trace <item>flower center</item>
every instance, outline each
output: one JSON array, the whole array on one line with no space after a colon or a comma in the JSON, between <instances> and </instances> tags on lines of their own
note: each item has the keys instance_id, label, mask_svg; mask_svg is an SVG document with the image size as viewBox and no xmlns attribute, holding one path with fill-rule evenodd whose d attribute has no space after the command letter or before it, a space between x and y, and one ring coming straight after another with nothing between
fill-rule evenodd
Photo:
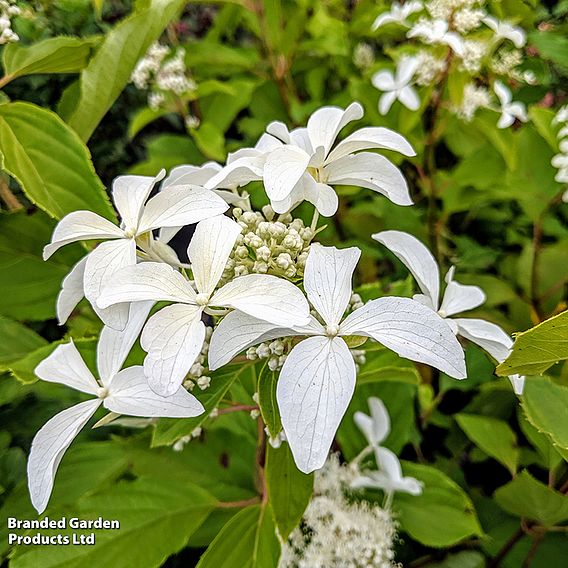
<instances>
[{"instance_id":1,"label":"flower center","mask_svg":"<svg viewBox=\"0 0 568 568\"><path fill-rule=\"evenodd\" d=\"M336 337L339 333L339 326L337 325L327 325L325 329L325 335L331 338Z\"/></svg>"},{"instance_id":2,"label":"flower center","mask_svg":"<svg viewBox=\"0 0 568 568\"><path fill-rule=\"evenodd\" d=\"M196 304L199 306L206 306L208 303L209 299L209 295L205 293L198 293L196 296Z\"/></svg>"},{"instance_id":3,"label":"flower center","mask_svg":"<svg viewBox=\"0 0 568 568\"><path fill-rule=\"evenodd\" d=\"M101 387L97 389L97 393L96 393L98 398L103 399L107 397L109 393L108 394L108 389L105 387Z\"/></svg>"},{"instance_id":4,"label":"flower center","mask_svg":"<svg viewBox=\"0 0 568 568\"><path fill-rule=\"evenodd\" d=\"M445 310L438 310L438 315L443 318L446 318L447 315Z\"/></svg>"},{"instance_id":5,"label":"flower center","mask_svg":"<svg viewBox=\"0 0 568 568\"><path fill-rule=\"evenodd\" d=\"M124 230L124 234L125 238L132 238L136 236L136 232L137 232L136 228L128 228Z\"/></svg>"}]
</instances>

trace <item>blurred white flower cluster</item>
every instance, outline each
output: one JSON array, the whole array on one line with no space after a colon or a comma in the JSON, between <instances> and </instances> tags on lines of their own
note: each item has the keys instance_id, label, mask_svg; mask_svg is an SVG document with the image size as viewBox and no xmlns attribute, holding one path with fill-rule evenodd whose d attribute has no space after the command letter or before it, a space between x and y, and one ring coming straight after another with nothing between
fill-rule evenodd
<instances>
[{"instance_id":1,"label":"blurred white flower cluster","mask_svg":"<svg viewBox=\"0 0 568 568\"><path fill-rule=\"evenodd\" d=\"M552 165L558 170L555 176L555 180L562 184L568 184L568 104L558 110L553 120L553 124L560 125L560 129L557 134L558 143L560 152L552 158ZM568 189L563 195L563 201L568 202Z\"/></svg>"},{"instance_id":2,"label":"blurred white flower cluster","mask_svg":"<svg viewBox=\"0 0 568 568\"><path fill-rule=\"evenodd\" d=\"M396 526L391 513L375 504L352 499L349 494L349 487L352 481L357 475L357 469L339 463L338 457L334 453L326 462L323 468L316 473L314 488L314 496L306 509L302 523L290 536L289 540L283 545L279 568L328 568L334 566L340 566L346 568L393 568L399 565L394 562L394 541L396 537Z\"/></svg>"},{"instance_id":3,"label":"blurred white flower cluster","mask_svg":"<svg viewBox=\"0 0 568 568\"><path fill-rule=\"evenodd\" d=\"M12 29L12 24L11 19L16 16L18 16L21 12L20 8L16 5L16 0L0 0L0 45L19 41L19 37Z\"/></svg>"},{"instance_id":4,"label":"blurred white flower cluster","mask_svg":"<svg viewBox=\"0 0 568 568\"><path fill-rule=\"evenodd\" d=\"M418 1L407 2L401 5L394 1L389 12L380 13L373 26L375 30L387 25L395 25L406 31L406 38L418 40L413 54L409 55L406 42L404 54L398 58L394 74L390 69L379 70L372 78L373 85L383 93L379 102L379 111L386 115L396 100L410 110L415 111L421 107L420 97L414 86L425 87L444 84L450 75L466 74L470 78L461 87L461 92L456 96L456 85L449 108L465 121L471 121L479 108L490 108L512 116L512 120L499 120L499 128L505 128L516 120L527 121L526 111L521 103L512 103L510 92L502 83L507 80L534 82L534 74L529 71L520 72L519 67L523 61L522 49L526 42L526 35L523 29L506 21L500 21L486 12L484 0L432 0L425 3Z\"/></svg>"},{"instance_id":5,"label":"blurred white flower cluster","mask_svg":"<svg viewBox=\"0 0 568 568\"><path fill-rule=\"evenodd\" d=\"M194 93L197 88L197 84L190 76L185 63L185 50L179 46L174 50L169 46L156 42L151 45L146 54L137 64L131 76L131 81L139 90L149 90L148 105L151 109L156 110L165 106L172 94L179 97Z\"/></svg>"}]
</instances>

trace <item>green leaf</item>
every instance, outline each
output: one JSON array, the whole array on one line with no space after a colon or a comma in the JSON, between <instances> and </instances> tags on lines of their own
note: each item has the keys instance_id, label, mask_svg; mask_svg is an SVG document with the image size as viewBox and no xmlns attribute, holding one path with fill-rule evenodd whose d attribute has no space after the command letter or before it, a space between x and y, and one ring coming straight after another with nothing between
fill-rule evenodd
<instances>
[{"instance_id":1,"label":"green leaf","mask_svg":"<svg viewBox=\"0 0 568 568\"><path fill-rule=\"evenodd\" d=\"M154 109L143 107L135 113L130 121L128 128L128 138L131 140L145 127L152 122L172 112L170 109Z\"/></svg>"},{"instance_id":2,"label":"green leaf","mask_svg":"<svg viewBox=\"0 0 568 568\"><path fill-rule=\"evenodd\" d=\"M219 403L234 382L242 375L251 368L251 364L241 364L237 366L230 365L218 371L211 374L211 386L201 393L194 391L205 409L204 413L197 417L184 419L160 419L153 435L152 442L152 447L170 445L179 439L190 434L196 428L202 425L207 418L209 414Z\"/></svg>"},{"instance_id":3,"label":"green leaf","mask_svg":"<svg viewBox=\"0 0 568 568\"><path fill-rule=\"evenodd\" d=\"M505 511L518 516L528 518L549 526L568 520L568 496L558 492L538 481L525 470L512 481L506 485L501 487L495 491L494 497L497 502Z\"/></svg>"},{"instance_id":4,"label":"green leaf","mask_svg":"<svg viewBox=\"0 0 568 568\"><path fill-rule=\"evenodd\" d=\"M568 406L568 387L558 385L548 378L534 378L529 378L526 382L521 404L527 418L532 425L540 432L547 434L555 445L564 450L568 450L568 423L566 419Z\"/></svg>"},{"instance_id":5,"label":"green leaf","mask_svg":"<svg viewBox=\"0 0 568 568\"><path fill-rule=\"evenodd\" d=\"M381 381L390 381L407 383L415 385L419 384L420 378L418 371L412 362L399 357L393 352L381 346L374 345L366 351L366 362L362 367L357 377L357 384L373 383Z\"/></svg>"},{"instance_id":6,"label":"green leaf","mask_svg":"<svg viewBox=\"0 0 568 568\"><path fill-rule=\"evenodd\" d=\"M313 474L307 475L299 471L287 443L283 443L277 450L268 444L265 471L270 503L273 511L278 531L282 539L286 540L299 523L310 500L313 490Z\"/></svg>"},{"instance_id":7,"label":"green leaf","mask_svg":"<svg viewBox=\"0 0 568 568\"><path fill-rule=\"evenodd\" d=\"M535 46L539 51L542 57L550 60L554 63L568 70L568 40L563 33L559 33L539 31L534 31L529 34L529 42Z\"/></svg>"},{"instance_id":8,"label":"green leaf","mask_svg":"<svg viewBox=\"0 0 568 568\"><path fill-rule=\"evenodd\" d=\"M102 44L81 75L80 84L80 96L68 121L69 125L77 132L82 140L87 141L103 117L128 83L133 70L139 59L143 57L150 45L159 38L169 21L173 19L178 11L185 2L178 0L150 0L144 4L145 8L137 10L130 16L114 27L106 36Z\"/></svg>"},{"instance_id":9,"label":"green leaf","mask_svg":"<svg viewBox=\"0 0 568 568\"><path fill-rule=\"evenodd\" d=\"M523 407L519 407L517 414L519 425L523 433L529 441L536 449L544 463L544 467L549 470L555 469L562 461L562 456L558 453L549 436L537 430L525 416Z\"/></svg>"},{"instance_id":10,"label":"green leaf","mask_svg":"<svg viewBox=\"0 0 568 568\"><path fill-rule=\"evenodd\" d=\"M532 375L541 374L558 361L568 359L568 310L539 324L533 328L516 335L514 344L511 353L508 358L497 367L497 374L502 377L515 374Z\"/></svg>"},{"instance_id":11,"label":"green leaf","mask_svg":"<svg viewBox=\"0 0 568 568\"><path fill-rule=\"evenodd\" d=\"M514 475L517 469L519 458L516 435L506 422L495 418L468 414L458 414L455 418L461 428L466 434L470 440L476 444L479 448L502 464Z\"/></svg>"},{"instance_id":12,"label":"green leaf","mask_svg":"<svg viewBox=\"0 0 568 568\"><path fill-rule=\"evenodd\" d=\"M539 133L548 143L552 150L557 151L558 149L558 140L555 131L556 130L552 124L555 114L552 109L545 108L536 106L532 106L529 111L529 115L532 122Z\"/></svg>"},{"instance_id":13,"label":"green leaf","mask_svg":"<svg viewBox=\"0 0 568 568\"><path fill-rule=\"evenodd\" d=\"M151 568L162 565L168 556L177 552L185 546L191 534L200 526L215 507L216 501L210 494L194 484L169 482L164 485L156 479L151 480L139 479L133 482L122 482L111 490L79 502L80 519L95 519L99 517L120 522L120 529L86 530L84 534L95 533L95 546L39 546L18 548L10 563L15 568L30 568L40 565L45 568L53 568L63 566L67 568L81 568L85 566L112 566L116 568ZM72 529L53 532L70 535Z\"/></svg>"},{"instance_id":14,"label":"green leaf","mask_svg":"<svg viewBox=\"0 0 568 568\"><path fill-rule=\"evenodd\" d=\"M2 337L0 344L0 370L5 369L7 364L23 357L29 353L47 344L47 341L29 328L19 323L1 316L0 317L0 337Z\"/></svg>"},{"instance_id":15,"label":"green leaf","mask_svg":"<svg viewBox=\"0 0 568 568\"><path fill-rule=\"evenodd\" d=\"M22 187L29 199L53 217L59 219L69 212L81 209L91 210L109 219L116 219L103 185L95 173L88 150L75 133L54 113L31 104L22 102L0 104L0 156L2 169L14 177Z\"/></svg>"},{"instance_id":16,"label":"green leaf","mask_svg":"<svg viewBox=\"0 0 568 568\"><path fill-rule=\"evenodd\" d=\"M76 244L64 248L48 262L44 262L41 255L43 247L50 239L55 223L40 210L30 216L23 212L0 216L0 271L10 276L0 279L0 314L20 321L34 321L55 318L56 299L61 287L61 282L74 264L81 257L76 253L82 249Z\"/></svg>"},{"instance_id":17,"label":"green leaf","mask_svg":"<svg viewBox=\"0 0 568 568\"><path fill-rule=\"evenodd\" d=\"M268 428L271 437L276 437L282 429L282 426L276 398L276 390L278 377L278 373L270 371L266 363L259 374L258 386L259 405L263 420Z\"/></svg>"},{"instance_id":18,"label":"green leaf","mask_svg":"<svg viewBox=\"0 0 568 568\"><path fill-rule=\"evenodd\" d=\"M423 491L421 495L417 496L401 493L394 494L393 508L397 513L401 526L411 537L425 545L435 547L444 547L453 545L470 536L481 536L483 532L479 524L473 504L465 492L454 482L443 473L432 467L402 461L402 467L405 476L411 476L423 482Z\"/></svg>"},{"instance_id":19,"label":"green leaf","mask_svg":"<svg viewBox=\"0 0 568 568\"><path fill-rule=\"evenodd\" d=\"M203 122L197 130L193 131L193 137L198 148L206 157L213 160L222 161L225 157L225 138L222 131L217 126L211 122Z\"/></svg>"},{"instance_id":20,"label":"green leaf","mask_svg":"<svg viewBox=\"0 0 568 568\"><path fill-rule=\"evenodd\" d=\"M196 568L273 568L277 566L280 553L280 545L277 538L273 519L268 505L258 505L243 509L228 522L213 541L198 563Z\"/></svg>"},{"instance_id":21,"label":"green leaf","mask_svg":"<svg viewBox=\"0 0 568 568\"><path fill-rule=\"evenodd\" d=\"M16 43L11 43L5 46L2 54L2 58L5 75L9 76L11 80L21 76L39 73L78 73L86 66L94 48L99 43L100 38L94 37L82 38L66 37L62 36L46 39L28 46L23 46Z\"/></svg>"},{"instance_id":22,"label":"green leaf","mask_svg":"<svg viewBox=\"0 0 568 568\"><path fill-rule=\"evenodd\" d=\"M426 565L430 568L486 568L486 563L485 556L480 552L473 550L466 550L454 554L450 554L441 562L437 563L429 563Z\"/></svg>"}]
</instances>

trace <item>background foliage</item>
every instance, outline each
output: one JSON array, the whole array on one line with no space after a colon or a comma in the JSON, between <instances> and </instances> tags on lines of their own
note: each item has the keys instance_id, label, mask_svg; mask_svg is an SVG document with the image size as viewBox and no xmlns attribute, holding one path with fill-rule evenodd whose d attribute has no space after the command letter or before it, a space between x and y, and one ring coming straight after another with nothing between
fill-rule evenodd
<instances>
[{"instance_id":1,"label":"background foliage","mask_svg":"<svg viewBox=\"0 0 568 568\"><path fill-rule=\"evenodd\" d=\"M403 166L416 206L405 209L367 191L341 189L340 210L320 236L325 244L358 245L365 252L357 272L358 290L365 299L379 294L411 294L412 282L395 258L371 240L369 235L385 229L407 230L432 246L444 270L455 263L462 282L483 286L489 301L474 314L497 323L511 333L535 328L518 336L515 352L496 371L530 375L520 403L506 380L494 377L495 366L477 346L467 346L468 379L462 382L419 368L380 349L369 351L358 378L357 391L338 434L338 448L351 460L365 444L351 419L355 410L365 410L367 396L380 396L391 413L392 431L385 444L403 458L404 472L425 482L422 496L397 495L393 505L402 539L396 553L405 566L560 566L568 556L568 327L565 302L568 281L568 206L561 204L562 188L549 161L558 151L553 109L566 102L566 76L568 75L567 3L505 0L490 3L503 17L519 21L530 32L526 66L536 73L539 83L515 94L529 106L530 122L508 131L495 129L495 114L482 110L470 124L446 112L436 144L428 144L433 117L428 107L411 114L399 106L385 117L376 108L380 93L369 82L396 42L390 33L370 31L382 4L374 1L254 0L202 4L171 0L139 0L138 2L59 0L22 3L25 12L13 24L22 41L2 47L2 104L0 104L0 555L13 568L110 564L120 566L275 566L280 547L274 527L286 536L299 520L310 496L312 478L298 473L286 447L269 449L265 471L270 500L242 508L219 504L254 499L260 482L255 467L257 425L246 413L233 413L208 422L203 435L176 453L170 445L191 432L206 419L164 420L138 431L119 426L84 431L62 462L48 515L119 517L125 529L101 532L97 547L8 547L4 518L35 518L26 490L26 454L34 434L51 415L80 399L80 394L36 381L33 368L56 344L70 336L92 362L99 322L85 302L63 328L55 320L55 300L63 277L81 256L80 244L62 249L48 264L40 257L57 219L79 207L114 217L106 191L114 177L125 172L154 175L179 164L224 160L228 151L253 145L271 120L301 125L318 106L364 104L367 125L385 125L407 136L419 154ZM198 89L189 97L168 101L165 109L148 109L146 95L128 82L136 63L158 37L185 48L185 60ZM213 374L212 386L201 399L208 410L232 400L250 403L260 380L266 424L279 418L270 413L272 380L258 364L229 366ZM357 66L352 55L363 41L374 48L375 60L365 69ZM189 113L198 117L200 125L187 127L184 120Z\"/></svg>"}]
</instances>

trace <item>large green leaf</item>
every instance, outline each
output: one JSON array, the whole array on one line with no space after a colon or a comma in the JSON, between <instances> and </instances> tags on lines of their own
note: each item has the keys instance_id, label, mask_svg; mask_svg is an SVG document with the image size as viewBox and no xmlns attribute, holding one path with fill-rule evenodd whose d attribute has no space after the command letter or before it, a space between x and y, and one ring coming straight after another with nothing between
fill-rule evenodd
<instances>
[{"instance_id":1,"label":"large green leaf","mask_svg":"<svg viewBox=\"0 0 568 568\"><path fill-rule=\"evenodd\" d=\"M273 518L268 504L247 507L241 511L230 520L216 537L200 560L196 567L200 568L276 568L280 552L280 544L277 538Z\"/></svg>"},{"instance_id":2,"label":"large green leaf","mask_svg":"<svg viewBox=\"0 0 568 568\"><path fill-rule=\"evenodd\" d=\"M2 168L16 179L22 187L29 199L50 215L59 219L69 212L80 209L87 209L114 220L115 215L101 182L95 173L88 150L76 134L54 113L31 104L22 102L0 104L0 155Z\"/></svg>"},{"instance_id":3,"label":"large green leaf","mask_svg":"<svg viewBox=\"0 0 568 568\"><path fill-rule=\"evenodd\" d=\"M556 491L533 478L528 471L524 471L512 481L495 492L494 497L498 504L509 513L537 521L545 525L553 525L568 520L568 496Z\"/></svg>"},{"instance_id":4,"label":"large green leaf","mask_svg":"<svg viewBox=\"0 0 568 568\"><path fill-rule=\"evenodd\" d=\"M471 441L487 454L503 464L514 475L517 469L519 458L516 435L506 422L495 418L468 414L458 414L455 418L461 428L466 434Z\"/></svg>"},{"instance_id":5,"label":"large green leaf","mask_svg":"<svg viewBox=\"0 0 568 568\"><path fill-rule=\"evenodd\" d=\"M209 414L219 403L233 383L242 375L251 369L251 364L242 364L238 366L231 365L211 374L211 384L209 388L201 393L194 391L198 398L205 408L205 412L199 416L193 418L181 419L161 419L158 423L153 435L152 444L153 447L168 445L172 444L179 439L190 434L196 428L200 426L207 418Z\"/></svg>"},{"instance_id":6,"label":"large green leaf","mask_svg":"<svg viewBox=\"0 0 568 568\"><path fill-rule=\"evenodd\" d=\"M563 449L568 451L568 422L567 418L568 406L568 387L558 385L548 378L534 378L527 379L522 400L522 406L528 420L537 430L550 436L553 443Z\"/></svg>"},{"instance_id":7,"label":"large green leaf","mask_svg":"<svg viewBox=\"0 0 568 568\"><path fill-rule=\"evenodd\" d=\"M55 318L56 299L61 287L61 282L73 265L80 257L81 248L77 245L70 245L59 252L48 262L44 262L41 255L43 247L50 239L55 223L39 210L30 216L23 212L0 216L0 270L5 276L0 279L0 314L21 321L34 321Z\"/></svg>"},{"instance_id":8,"label":"large green leaf","mask_svg":"<svg viewBox=\"0 0 568 568\"><path fill-rule=\"evenodd\" d=\"M111 490L79 502L78 506L81 519L95 519L100 516L109 520L117 519L120 524L120 529L74 531L85 534L95 532L95 546L40 546L19 548L11 562L12 568L29 568L39 566L46 568L64 567L69 568L81 568L85 566L112 566L116 568L152 568L161 566L168 556L177 552L185 546L190 536L203 522L214 508L217 501L208 493L192 483L160 483L159 479L139 479L133 482L122 482ZM69 529L56 531L69 536L73 531Z\"/></svg>"},{"instance_id":9,"label":"large green leaf","mask_svg":"<svg viewBox=\"0 0 568 568\"><path fill-rule=\"evenodd\" d=\"M47 341L29 328L17 322L4 317L0 316L0 337L2 337L0 344L0 370L5 369L8 364L23 357L29 353L47 344Z\"/></svg>"},{"instance_id":10,"label":"large green leaf","mask_svg":"<svg viewBox=\"0 0 568 568\"><path fill-rule=\"evenodd\" d=\"M37 73L74 73L80 71L86 66L93 49L101 39L96 37L86 38L78 38L61 36L46 39L28 46L23 46L16 43L12 43L5 46L2 55L2 59L5 75L11 80L21 76Z\"/></svg>"},{"instance_id":11,"label":"large green leaf","mask_svg":"<svg viewBox=\"0 0 568 568\"><path fill-rule=\"evenodd\" d=\"M313 474L307 475L299 471L287 443L283 443L278 450L268 445L265 471L269 497L279 534L284 541L299 523L312 495L313 489Z\"/></svg>"},{"instance_id":12,"label":"large green leaf","mask_svg":"<svg viewBox=\"0 0 568 568\"><path fill-rule=\"evenodd\" d=\"M393 508L397 513L402 529L408 533L414 539L428 546L437 547L443 547L450 546L470 536L481 536L483 532L479 524L473 504L465 492L454 482L444 474L433 467L407 462L402 462L404 475L414 477L423 482L423 491L421 495L415 496L403 493L394 494Z\"/></svg>"},{"instance_id":13,"label":"large green leaf","mask_svg":"<svg viewBox=\"0 0 568 568\"><path fill-rule=\"evenodd\" d=\"M96 127L130 80L131 73L137 63L144 55L151 44L158 39L166 26L175 16L178 11L186 2L179 0L151 0L144 4L146 8L137 10L130 16L121 22L107 34L102 44L81 75L80 84L80 96L68 121L69 125L76 131L83 140L88 140Z\"/></svg>"},{"instance_id":14,"label":"large green leaf","mask_svg":"<svg viewBox=\"0 0 568 568\"><path fill-rule=\"evenodd\" d=\"M565 311L516 336L512 350L508 358L497 367L497 374L501 376L516 374L534 375L541 374L560 360L568 359L568 311Z\"/></svg>"},{"instance_id":15,"label":"large green leaf","mask_svg":"<svg viewBox=\"0 0 568 568\"><path fill-rule=\"evenodd\" d=\"M535 448L542 459L543 465L546 469L553 470L562 462L562 458L558 451L552 442L551 438L546 434L541 432L533 425L529 421L526 417L523 408L519 406L517 413L517 417L520 428L525 436Z\"/></svg>"}]
</instances>

